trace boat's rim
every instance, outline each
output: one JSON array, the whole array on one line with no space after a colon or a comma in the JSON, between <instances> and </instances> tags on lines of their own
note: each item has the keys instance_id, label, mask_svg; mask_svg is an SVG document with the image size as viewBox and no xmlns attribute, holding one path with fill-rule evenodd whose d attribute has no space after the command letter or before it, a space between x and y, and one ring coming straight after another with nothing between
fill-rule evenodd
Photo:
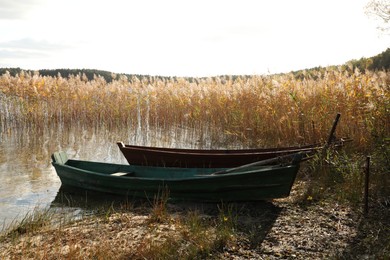
<instances>
[{"instance_id":1,"label":"boat's rim","mask_svg":"<svg viewBox=\"0 0 390 260\"><path fill-rule=\"evenodd\" d=\"M213 179L223 178L229 176L235 176L246 175L255 173L260 174L267 171L277 169L287 169L297 167L298 165L291 164L287 165L281 165L253 166L257 169L245 170L239 170L222 174L215 174L211 173L203 174L197 174L190 177L176 178L169 179L134 176L122 176L114 175L107 173L102 173L95 171L88 170L78 167L72 166L67 163L63 164L55 162L52 162L53 166L57 166L76 170L82 172L86 174L94 175L104 177L124 179L144 180L165 181L178 181L198 179L206 178L208 179L212 178ZM104 164L116 166L129 166L131 165L113 164L109 163L95 162L95 163ZM177 168L171 167L160 167L146 166L148 167L157 169L160 168L171 168L177 170ZM89 161L77 160L69 159L68 161L83 162L94 163ZM181 168L184 169L192 169L190 168Z\"/></svg>"}]
</instances>

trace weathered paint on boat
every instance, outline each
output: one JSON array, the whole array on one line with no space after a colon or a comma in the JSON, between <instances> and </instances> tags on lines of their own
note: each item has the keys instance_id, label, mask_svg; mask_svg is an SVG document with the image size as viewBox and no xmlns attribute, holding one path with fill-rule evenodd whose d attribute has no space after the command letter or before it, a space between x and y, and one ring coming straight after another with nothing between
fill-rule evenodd
<instances>
[{"instance_id":1,"label":"weathered paint on boat","mask_svg":"<svg viewBox=\"0 0 390 260\"><path fill-rule=\"evenodd\" d=\"M270 148L266 149L251 149L229 150L213 150L191 149L184 149L140 146L130 145L126 145L122 142L117 142L118 146L129 164L134 165L156 166L173 167L196 167L203 168L207 167L211 168L234 167L258 161L275 158L286 155L301 152L303 151L306 157L323 148L320 144L316 144L299 147Z\"/></svg>"},{"instance_id":2,"label":"weathered paint on boat","mask_svg":"<svg viewBox=\"0 0 390 260\"><path fill-rule=\"evenodd\" d=\"M264 200L289 196L290 192L299 168L300 154L293 164L286 165L260 166L244 167L236 170L220 168L189 168L138 166L86 161L68 159L64 152L56 152L52 156L54 166L63 186L67 186L96 191L141 198L154 198L164 190L168 190L170 200L188 200L210 202L233 201L249 201ZM223 174L212 174L216 172Z\"/></svg>"},{"instance_id":3,"label":"weathered paint on boat","mask_svg":"<svg viewBox=\"0 0 390 260\"><path fill-rule=\"evenodd\" d=\"M234 167L258 161L280 157L281 156L303 152L306 160L316 152L330 146L337 147L342 147L345 142L351 141L351 139L343 139L345 138L336 139L334 135L337 125L341 115L338 113L333 123L327 142L323 144L318 143L302 146L296 146L276 148L256 149L236 149L232 150L220 149L185 149L141 146L131 145L126 145L122 142L117 143L121 151L129 164L136 165L156 166L175 167L198 167L203 168L208 167L212 168L219 167Z\"/></svg>"}]
</instances>

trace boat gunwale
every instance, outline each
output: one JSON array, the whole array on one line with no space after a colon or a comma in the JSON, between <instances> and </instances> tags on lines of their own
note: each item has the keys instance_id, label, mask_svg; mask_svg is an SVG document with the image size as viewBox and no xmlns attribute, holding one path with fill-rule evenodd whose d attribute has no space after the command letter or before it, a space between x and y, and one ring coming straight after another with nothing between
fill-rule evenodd
<instances>
[{"instance_id":1,"label":"boat gunwale","mask_svg":"<svg viewBox=\"0 0 390 260\"><path fill-rule=\"evenodd\" d=\"M233 176L246 175L256 173L260 174L263 172L274 169L287 169L298 166L293 164L283 165L252 166L258 169L246 170L239 170L231 172L224 174L213 174L214 172L203 174L195 174L190 177L170 178L157 178L137 176L121 176L111 175L116 172L110 173L105 173L89 170L82 168L74 166L68 164L68 162L76 162L92 164L100 164L114 166L128 167L132 167L132 165L128 165L111 163L97 162L70 159L64 164L56 162L52 162L53 166L58 165L63 167L77 170L87 174L91 174L103 177L117 178L121 179L130 180L130 179L135 180L165 181L190 181L198 179L210 179L223 178L229 176ZM151 168L156 168L156 170L160 168L169 169L176 171L179 169L186 169L190 170L194 168L159 167L152 166L145 166ZM214 168L217 169L225 169L225 168ZM143 166L135 166L138 167L145 167ZM203 169L208 170L208 167ZM226 168L227 170L231 168Z\"/></svg>"},{"instance_id":2,"label":"boat gunwale","mask_svg":"<svg viewBox=\"0 0 390 260\"><path fill-rule=\"evenodd\" d=\"M215 149L217 150L190 149L172 148L156 147L140 146L125 144L122 142L116 142L121 150L128 150L143 151L151 153L161 153L173 155L179 154L195 156L207 156L207 155L219 157L234 156L245 156L252 155L250 156L261 155L268 155L288 153L295 153L300 152L320 150L324 148L324 146L319 144L317 145L304 146L300 147L268 148L271 150L266 149L243 149L231 150Z\"/></svg>"}]
</instances>

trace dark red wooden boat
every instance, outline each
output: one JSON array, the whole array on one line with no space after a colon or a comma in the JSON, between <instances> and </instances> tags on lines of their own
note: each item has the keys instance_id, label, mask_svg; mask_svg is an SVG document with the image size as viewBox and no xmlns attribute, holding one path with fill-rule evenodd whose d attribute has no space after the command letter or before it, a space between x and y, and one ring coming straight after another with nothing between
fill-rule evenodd
<instances>
[{"instance_id":1,"label":"dark red wooden boat","mask_svg":"<svg viewBox=\"0 0 390 260\"><path fill-rule=\"evenodd\" d=\"M200 149L183 149L173 148L153 147L130 145L126 145L122 142L117 142L119 147L129 164L134 165L154 166L177 167L215 168L228 168L263 160L270 159L299 152L303 152L306 156L306 157L323 148L323 145L315 144L305 146L287 147L282 148L250 149L225 150L219 149L208 150Z\"/></svg>"},{"instance_id":2,"label":"dark red wooden boat","mask_svg":"<svg viewBox=\"0 0 390 260\"><path fill-rule=\"evenodd\" d=\"M225 168L236 167L245 164L279 157L300 152L304 154L303 161L326 146L332 145L338 147L342 146L345 140L335 140L334 135L335 129L340 116L338 113L326 144L322 144L318 143L309 145L278 148L244 149L225 150L221 149L184 149L174 148L154 147L130 145L119 142L117 143L121 151L129 164L133 165L154 166L200 168Z\"/></svg>"}]
</instances>

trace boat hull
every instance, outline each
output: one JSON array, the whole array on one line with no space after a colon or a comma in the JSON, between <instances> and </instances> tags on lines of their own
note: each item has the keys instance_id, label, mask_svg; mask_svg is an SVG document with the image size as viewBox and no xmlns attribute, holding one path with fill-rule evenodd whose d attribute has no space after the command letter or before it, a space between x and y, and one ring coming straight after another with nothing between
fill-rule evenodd
<instances>
[{"instance_id":1,"label":"boat hull","mask_svg":"<svg viewBox=\"0 0 390 260\"><path fill-rule=\"evenodd\" d=\"M270 149L253 149L231 150L205 150L152 147L126 145L121 142L117 142L118 146L129 164L134 165L156 166L171 167L190 167L211 168L234 167L258 161L265 160L296 153L303 152L307 156L323 148L318 144L301 147L269 148Z\"/></svg>"},{"instance_id":2,"label":"boat hull","mask_svg":"<svg viewBox=\"0 0 390 260\"><path fill-rule=\"evenodd\" d=\"M299 168L299 164L283 166L252 167L225 174L211 174L225 169L203 168L177 168L149 167L113 164L73 160L68 160L63 163L53 160L53 165L64 187L69 186L77 188L121 195L131 198L145 198L152 199L166 191L170 200L214 202L229 201L254 201L288 197ZM128 172L127 176L113 176L117 172Z\"/></svg>"}]
</instances>

